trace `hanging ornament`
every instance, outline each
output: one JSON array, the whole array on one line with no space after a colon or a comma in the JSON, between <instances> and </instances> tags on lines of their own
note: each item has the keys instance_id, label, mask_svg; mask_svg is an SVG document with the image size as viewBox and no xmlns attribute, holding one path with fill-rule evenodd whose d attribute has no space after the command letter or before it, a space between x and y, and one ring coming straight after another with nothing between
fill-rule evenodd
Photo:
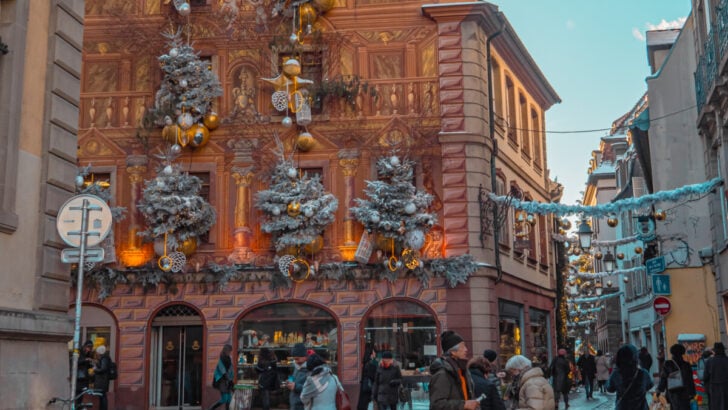
<instances>
[{"instance_id":1,"label":"hanging ornament","mask_svg":"<svg viewBox=\"0 0 728 410\"><path fill-rule=\"evenodd\" d=\"M189 4L185 1L184 3L180 4L178 8L177 9L178 13L182 16L189 16L191 12L191 8Z\"/></svg>"},{"instance_id":2,"label":"hanging ornament","mask_svg":"<svg viewBox=\"0 0 728 410\"><path fill-rule=\"evenodd\" d=\"M280 208L276 207L274 207L271 211L271 213L275 216L279 216L281 212Z\"/></svg>"},{"instance_id":3,"label":"hanging ornament","mask_svg":"<svg viewBox=\"0 0 728 410\"><path fill-rule=\"evenodd\" d=\"M370 221L375 224L376 224L380 221L380 217L378 213L373 213L370 217Z\"/></svg>"},{"instance_id":4,"label":"hanging ornament","mask_svg":"<svg viewBox=\"0 0 728 410\"><path fill-rule=\"evenodd\" d=\"M629 278L625 276L624 278L623 276L623 281L624 283L628 283L629 282Z\"/></svg>"},{"instance_id":5,"label":"hanging ornament","mask_svg":"<svg viewBox=\"0 0 728 410\"><path fill-rule=\"evenodd\" d=\"M179 83L180 87L185 88L187 88L188 84L187 80L185 79L181 79Z\"/></svg>"},{"instance_id":6,"label":"hanging ornament","mask_svg":"<svg viewBox=\"0 0 728 410\"><path fill-rule=\"evenodd\" d=\"M175 58L177 57L179 52L178 52L177 48L174 48L170 49L169 53L168 53L170 57Z\"/></svg>"},{"instance_id":7,"label":"hanging ornament","mask_svg":"<svg viewBox=\"0 0 728 410\"><path fill-rule=\"evenodd\" d=\"M178 251L183 253L185 256L189 256L193 254L196 250L198 245L197 237L191 237L180 243L177 249Z\"/></svg>"},{"instance_id":8,"label":"hanging ornament","mask_svg":"<svg viewBox=\"0 0 728 410\"><path fill-rule=\"evenodd\" d=\"M395 257L397 256L391 255L385 263L387 267L391 272L395 272L398 268L397 263L399 263L399 260Z\"/></svg>"},{"instance_id":9,"label":"hanging ornament","mask_svg":"<svg viewBox=\"0 0 728 410\"><path fill-rule=\"evenodd\" d=\"M305 217L310 218L314 215L314 213L313 209L309 206L306 207L305 206L303 212Z\"/></svg>"},{"instance_id":10,"label":"hanging ornament","mask_svg":"<svg viewBox=\"0 0 728 410\"><path fill-rule=\"evenodd\" d=\"M406 233L406 244L413 249L417 250L421 249L425 242L425 235L423 231L419 229L415 229L410 231Z\"/></svg>"},{"instance_id":11,"label":"hanging ornament","mask_svg":"<svg viewBox=\"0 0 728 410\"><path fill-rule=\"evenodd\" d=\"M389 160L391 165L396 167L400 165L400 159L396 156L391 156Z\"/></svg>"},{"instance_id":12,"label":"hanging ornament","mask_svg":"<svg viewBox=\"0 0 728 410\"><path fill-rule=\"evenodd\" d=\"M616 227L618 224L618 219L615 214L610 214L608 218L607 217L607 222L608 226L612 227Z\"/></svg>"},{"instance_id":13,"label":"hanging ornament","mask_svg":"<svg viewBox=\"0 0 728 410\"><path fill-rule=\"evenodd\" d=\"M206 145L209 141L210 136L209 131L203 124L198 123L193 126L186 131L189 143L193 148L200 148Z\"/></svg>"},{"instance_id":14,"label":"hanging ornament","mask_svg":"<svg viewBox=\"0 0 728 410\"><path fill-rule=\"evenodd\" d=\"M305 3L300 5L299 10L299 18L302 23L309 24L313 23L317 17L317 13L313 6L309 3Z\"/></svg>"},{"instance_id":15,"label":"hanging ornament","mask_svg":"<svg viewBox=\"0 0 728 410\"><path fill-rule=\"evenodd\" d=\"M616 257L618 258L616 259L623 260L625 256L624 253L620 253L622 252L618 253L617 253Z\"/></svg>"},{"instance_id":16,"label":"hanging ornament","mask_svg":"<svg viewBox=\"0 0 728 410\"><path fill-rule=\"evenodd\" d=\"M174 124L166 125L163 127L161 135L163 140L171 144L176 144L182 131L178 125Z\"/></svg>"},{"instance_id":17,"label":"hanging ornament","mask_svg":"<svg viewBox=\"0 0 728 410\"><path fill-rule=\"evenodd\" d=\"M171 262L170 270L174 272L179 272L183 269L186 262L186 257L184 253L178 251L170 254L169 258Z\"/></svg>"},{"instance_id":18,"label":"hanging ornament","mask_svg":"<svg viewBox=\"0 0 728 410\"><path fill-rule=\"evenodd\" d=\"M303 249L306 254L315 254L319 252L322 248L324 243L323 238L321 235L317 235L311 242L305 245L304 245Z\"/></svg>"},{"instance_id":19,"label":"hanging ornament","mask_svg":"<svg viewBox=\"0 0 728 410\"><path fill-rule=\"evenodd\" d=\"M572 254L578 256L581 254L581 250L578 246L573 248L572 249Z\"/></svg>"},{"instance_id":20,"label":"hanging ornament","mask_svg":"<svg viewBox=\"0 0 728 410\"><path fill-rule=\"evenodd\" d=\"M604 257L603 256L602 252L598 251L594 254L595 259L600 260Z\"/></svg>"},{"instance_id":21,"label":"hanging ornament","mask_svg":"<svg viewBox=\"0 0 728 410\"><path fill-rule=\"evenodd\" d=\"M297 33L293 32L289 37L289 41L290 43L295 45L298 41L298 37Z\"/></svg>"},{"instance_id":22,"label":"hanging ornament","mask_svg":"<svg viewBox=\"0 0 728 410\"><path fill-rule=\"evenodd\" d=\"M641 254L643 252L643 248L638 246L636 248L635 246L634 252L637 254Z\"/></svg>"},{"instance_id":23,"label":"hanging ornament","mask_svg":"<svg viewBox=\"0 0 728 410\"><path fill-rule=\"evenodd\" d=\"M190 128L193 124L193 118L191 114L186 112L184 112L178 116L177 120L177 124L184 130L186 130Z\"/></svg>"},{"instance_id":24,"label":"hanging ornament","mask_svg":"<svg viewBox=\"0 0 728 410\"><path fill-rule=\"evenodd\" d=\"M418 254L415 250L411 249L405 249L402 253L402 259L404 264L408 269L413 270L417 268L421 264L418 258Z\"/></svg>"},{"instance_id":25,"label":"hanging ornament","mask_svg":"<svg viewBox=\"0 0 728 410\"><path fill-rule=\"evenodd\" d=\"M182 148L179 144L175 143L170 148L172 154L177 155L181 154Z\"/></svg>"},{"instance_id":26,"label":"hanging ornament","mask_svg":"<svg viewBox=\"0 0 728 410\"><path fill-rule=\"evenodd\" d=\"M307 260L299 257L300 258L296 258L289 264L288 269L289 276L292 281L299 283L303 281L308 278L311 272L310 270L310 266Z\"/></svg>"},{"instance_id":27,"label":"hanging ornament","mask_svg":"<svg viewBox=\"0 0 728 410\"><path fill-rule=\"evenodd\" d=\"M289 117L287 116L282 119L281 124L286 128L290 128L292 125L292 119Z\"/></svg>"},{"instance_id":28,"label":"hanging ornament","mask_svg":"<svg viewBox=\"0 0 728 410\"><path fill-rule=\"evenodd\" d=\"M158 260L158 265L161 270L165 272L169 272L172 268L172 262L171 258L165 255L162 255Z\"/></svg>"},{"instance_id":29,"label":"hanging ornament","mask_svg":"<svg viewBox=\"0 0 728 410\"><path fill-rule=\"evenodd\" d=\"M288 93L285 91L276 91L272 94L271 99L272 103L275 109L279 111L285 111L288 106L289 101L288 100Z\"/></svg>"},{"instance_id":30,"label":"hanging ornament","mask_svg":"<svg viewBox=\"0 0 728 410\"><path fill-rule=\"evenodd\" d=\"M167 175L172 175L174 172L174 170L172 166L170 165L166 165L163 169L163 173Z\"/></svg>"},{"instance_id":31,"label":"hanging ornament","mask_svg":"<svg viewBox=\"0 0 728 410\"><path fill-rule=\"evenodd\" d=\"M411 215L415 213L417 209L415 204L411 202L410 202L406 204L404 210L407 214Z\"/></svg>"},{"instance_id":32,"label":"hanging ornament","mask_svg":"<svg viewBox=\"0 0 728 410\"><path fill-rule=\"evenodd\" d=\"M77 188L79 188L83 187L85 181L83 176L81 175L77 175L75 178L75 184Z\"/></svg>"},{"instance_id":33,"label":"hanging ornament","mask_svg":"<svg viewBox=\"0 0 728 410\"><path fill-rule=\"evenodd\" d=\"M532 214L527 214L526 218L526 222L527 222L532 226L534 226L536 223L536 219L534 215Z\"/></svg>"},{"instance_id":34,"label":"hanging ornament","mask_svg":"<svg viewBox=\"0 0 728 410\"><path fill-rule=\"evenodd\" d=\"M572 226L571 221L565 218L561 220L560 224L563 229L567 231L571 229Z\"/></svg>"},{"instance_id":35,"label":"hanging ornament","mask_svg":"<svg viewBox=\"0 0 728 410\"><path fill-rule=\"evenodd\" d=\"M613 283L611 280L606 282L607 287L612 287Z\"/></svg>"},{"instance_id":36,"label":"hanging ornament","mask_svg":"<svg viewBox=\"0 0 728 410\"><path fill-rule=\"evenodd\" d=\"M299 134L296 141L296 146L299 150L303 152L307 152L311 150L314 146L316 142L313 136L309 132L305 131Z\"/></svg>"},{"instance_id":37,"label":"hanging ornament","mask_svg":"<svg viewBox=\"0 0 728 410\"><path fill-rule=\"evenodd\" d=\"M220 119L217 113L213 111L204 116L203 120L203 124L207 127L209 131L213 131L217 129L218 128L220 123Z\"/></svg>"},{"instance_id":38,"label":"hanging ornament","mask_svg":"<svg viewBox=\"0 0 728 410\"><path fill-rule=\"evenodd\" d=\"M297 217L301 212L301 206L300 202L295 201L290 203L287 206L287 212L290 217Z\"/></svg>"},{"instance_id":39,"label":"hanging ornament","mask_svg":"<svg viewBox=\"0 0 728 410\"><path fill-rule=\"evenodd\" d=\"M315 8L321 13L325 13L327 11L331 10L336 4L336 0L313 0L312 3Z\"/></svg>"},{"instance_id":40,"label":"hanging ornament","mask_svg":"<svg viewBox=\"0 0 728 410\"><path fill-rule=\"evenodd\" d=\"M286 172L287 176L292 179L296 178L298 175L298 171L294 168L288 168L288 170Z\"/></svg>"},{"instance_id":41,"label":"hanging ornament","mask_svg":"<svg viewBox=\"0 0 728 410\"><path fill-rule=\"evenodd\" d=\"M662 221L666 219L666 212L662 209L657 209L654 214L654 218L658 221Z\"/></svg>"},{"instance_id":42,"label":"hanging ornament","mask_svg":"<svg viewBox=\"0 0 728 410\"><path fill-rule=\"evenodd\" d=\"M279 270L283 276L288 277L289 277L289 267L292 262L297 258L289 254L286 255L282 256L278 259L278 264Z\"/></svg>"},{"instance_id":43,"label":"hanging ornament","mask_svg":"<svg viewBox=\"0 0 728 410\"><path fill-rule=\"evenodd\" d=\"M295 111L296 115L296 120L297 124L301 126L305 126L311 123L312 119L311 113L311 109L308 98L306 98L299 92L294 94L295 105L299 108ZM299 98L302 101L298 101Z\"/></svg>"}]
</instances>

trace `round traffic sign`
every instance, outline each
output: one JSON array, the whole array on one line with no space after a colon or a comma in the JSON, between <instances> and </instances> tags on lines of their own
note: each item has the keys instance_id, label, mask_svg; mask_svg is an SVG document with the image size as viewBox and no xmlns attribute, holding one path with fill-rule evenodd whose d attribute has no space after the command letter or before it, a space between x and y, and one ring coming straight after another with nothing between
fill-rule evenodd
<instances>
[{"instance_id":1,"label":"round traffic sign","mask_svg":"<svg viewBox=\"0 0 728 410\"><path fill-rule=\"evenodd\" d=\"M97 245L106 238L110 231L112 222L112 215L109 206L100 198L94 195L86 194L80 194L69 199L60 209L57 216L57 229L59 234L64 242L73 247L80 247L81 243L81 235L83 208L85 201L88 210L87 215L86 231L90 234L86 236L86 247L92 247Z\"/></svg>"},{"instance_id":2,"label":"round traffic sign","mask_svg":"<svg viewBox=\"0 0 728 410\"><path fill-rule=\"evenodd\" d=\"M653 305L654 309L658 315L664 316L670 313L671 308L671 304L668 298L661 296L659 296L654 298Z\"/></svg>"}]
</instances>

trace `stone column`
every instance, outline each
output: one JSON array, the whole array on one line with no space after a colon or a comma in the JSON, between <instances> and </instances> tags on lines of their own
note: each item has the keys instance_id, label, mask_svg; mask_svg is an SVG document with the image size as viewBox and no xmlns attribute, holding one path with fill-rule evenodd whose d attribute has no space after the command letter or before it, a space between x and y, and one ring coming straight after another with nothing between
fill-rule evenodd
<instances>
[{"instance_id":1,"label":"stone column","mask_svg":"<svg viewBox=\"0 0 728 410\"><path fill-rule=\"evenodd\" d=\"M353 260L357 247L357 243L354 238L354 221L349 211L353 204L356 172L359 164L359 151L354 149L349 150L343 150L338 153L339 160L339 164L342 168L342 172L345 178L345 184L344 202L346 206L344 221L344 244L339 247L344 260Z\"/></svg>"},{"instance_id":2,"label":"stone column","mask_svg":"<svg viewBox=\"0 0 728 410\"><path fill-rule=\"evenodd\" d=\"M252 232L249 225L249 215L251 206L250 195L250 185L253 179L254 174L251 167L242 168L236 167L232 167L232 176L235 181L236 189L236 199L234 211L234 228L233 232L234 238L234 250L228 258L231 262L238 263L248 263L252 261L253 253L250 247Z\"/></svg>"},{"instance_id":3,"label":"stone column","mask_svg":"<svg viewBox=\"0 0 728 410\"><path fill-rule=\"evenodd\" d=\"M147 171L148 158L143 155L131 155L127 157L126 165L126 170L129 177L130 201L128 237L126 244L121 253L121 259L124 264L129 267L142 266L151 256L151 250L148 246L146 250L142 245L142 238L136 234L142 229L141 224L141 216L137 208L137 204L141 197L143 187L142 183Z\"/></svg>"}]
</instances>

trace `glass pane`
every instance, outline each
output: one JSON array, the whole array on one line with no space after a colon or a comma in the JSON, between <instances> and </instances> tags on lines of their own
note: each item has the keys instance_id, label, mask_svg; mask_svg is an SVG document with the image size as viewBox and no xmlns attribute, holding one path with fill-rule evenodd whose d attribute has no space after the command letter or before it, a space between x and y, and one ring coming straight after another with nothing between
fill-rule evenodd
<instances>
[{"instance_id":1,"label":"glass pane","mask_svg":"<svg viewBox=\"0 0 728 410\"><path fill-rule=\"evenodd\" d=\"M108 352L110 349L110 338L111 332L110 327L87 327L85 331L85 339L79 341L82 345L86 340L91 340L94 345L94 349L99 346L102 345L106 346Z\"/></svg>"},{"instance_id":2,"label":"glass pane","mask_svg":"<svg viewBox=\"0 0 728 410\"><path fill-rule=\"evenodd\" d=\"M180 364L179 361L179 352L181 341L181 327L164 327L162 334L162 369L160 406L174 406L178 405L178 377Z\"/></svg>"},{"instance_id":3,"label":"glass pane","mask_svg":"<svg viewBox=\"0 0 728 410\"><path fill-rule=\"evenodd\" d=\"M501 363L505 363L511 356L518 354L522 354L522 333L521 312L522 306L517 304L499 301L499 319L500 349Z\"/></svg>"},{"instance_id":4,"label":"glass pane","mask_svg":"<svg viewBox=\"0 0 728 410\"><path fill-rule=\"evenodd\" d=\"M549 335L549 316L548 312L531 308L529 311L531 332L533 336L533 350L530 356L539 358L542 353L548 353L549 351L548 347Z\"/></svg>"},{"instance_id":5,"label":"glass pane","mask_svg":"<svg viewBox=\"0 0 728 410\"><path fill-rule=\"evenodd\" d=\"M201 326L185 327L185 346L183 387L184 391L183 402L187 405L199 405L201 402L201 389L204 384L202 370L203 357L202 344L202 335L203 331Z\"/></svg>"}]
</instances>

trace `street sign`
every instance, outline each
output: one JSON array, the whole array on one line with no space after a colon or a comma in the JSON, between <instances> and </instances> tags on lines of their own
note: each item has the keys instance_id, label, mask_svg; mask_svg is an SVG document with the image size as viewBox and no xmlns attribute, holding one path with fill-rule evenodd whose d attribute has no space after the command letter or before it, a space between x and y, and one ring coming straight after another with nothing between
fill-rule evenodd
<instances>
[{"instance_id":1,"label":"street sign","mask_svg":"<svg viewBox=\"0 0 728 410\"><path fill-rule=\"evenodd\" d=\"M661 296L657 296L653 302L653 306L655 310L658 315L665 316L670 313L671 308L671 304L668 298Z\"/></svg>"},{"instance_id":2,"label":"street sign","mask_svg":"<svg viewBox=\"0 0 728 410\"><path fill-rule=\"evenodd\" d=\"M658 274L666 270L666 265L664 256L657 256L659 257L652 258L645 261L645 265L647 274Z\"/></svg>"},{"instance_id":3,"label":"street sign","mask_svg":"<svg viewBox=\"0 0 728 410\"><path fill-rule=\"evenodd\" d=\"M112 221L111 211L108 205L100 198L96 196L88 194L80 194L71 198L60 208L57 218L57 229L59 234L64 242L73 247L81 247L81 233L84 201L88 210L88 217L86 242L85 246L90 247L98 245L110 232Z\"/></svg>"},{"instance_id":4,"label":"street sign","mask_svg":"<svg viewBox=\"0 0 728 410\"><path fill-rule=\"evenodd\" d=\"M671 285L670 276L665 274L657 274L651 275L652 281L652 287L654 295L671 295Z\"/></svg>"},{"instance_id":5,"label":"street sign","mask_svg":"<svg viewBox=\"0 0 728 410\"><path fill-rule=\"evenodd\" d=\"M63 263L76 263L80 262L80 255L81 253L79 248L67 248L62 250L61 255L61 259ZM104 248L86 248L85 251L84 258L85 262L99 262L103 261L104 257Z\"/></svg>"}]
</instances>

